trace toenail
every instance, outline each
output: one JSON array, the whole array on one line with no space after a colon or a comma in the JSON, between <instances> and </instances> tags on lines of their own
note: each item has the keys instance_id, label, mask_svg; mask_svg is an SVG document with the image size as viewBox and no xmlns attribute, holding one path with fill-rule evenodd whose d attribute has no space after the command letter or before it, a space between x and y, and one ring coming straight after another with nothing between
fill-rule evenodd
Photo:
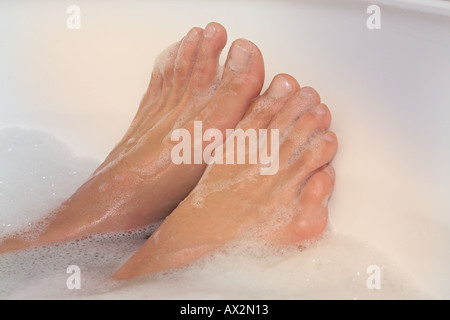
<instances>
[{"instance_id":1,"label":"toenail","mask_svg":"<svg viewBox=\"0 0 450 320\"><path fill-rule=\"evenodd\" d=\"M186 36L186 41L193 41L197 38L198 32L198 31L194 28L190 30Z\"/></svg>"},{"instance_id":2,"label":"toenail","mask_svg":"<svg viewBox=\"0 0 450 320\"><path fill-rule=\"evenodd\" d=\"M292 90L292 86L287 79L282 76L277 76L274 80L270 88L271 89L269 93L276 98L287 96Z\"/></svg>"},{"instance_id":3,"label":"toenail","mask_svg":"<svg viewBox=\"0 0 450 320\"><path fill-rule=\"evenodd\" d=\"M325 208L326 206L327 208L331 195L327 194L322 201L321 205L323 205L321 206Z\"/></svg>"},{"instance_id":4,"label":"toenail","mask_svg":"<svg viewBox=\"0 0 450 320\"><path fill-rule=\"evenodd\" d=\"M328 166L324 169L323 168L323 172L327 173L333 180L335 177L335 172L333 168L334 167Z\"/></svg>"},{"instance_id":5,"label":"toenail","mask_svg":"<svg viewBox=\"0 0 450 320\"><path fill-rule=\"evenodd\" d=\"M324 135L324 139L328 142L330 142L330 143L334 141L334 135L331 133L327 133Z\"/></svg>"},{"instance_id":6,"label":"toenail","mask_svg":"<svg viewBox=\"0 0 450 320\"><path fill-rule=\"evenodd\" d=\"M327 112L327 108L322 104L320 104L313 108L311 112L315 115L321 117L319 116L324 116Z\"/></svg>"},{"instance_id":7,"label":"toenail","mask_svg":"<svg viewBox=\"0 0 450 320\"><path fill-rule=\"evenodd\" d=\"M238 45L233 45L235 46L232 46L230 58L229 66L232 70L236 70L238 71L244 69L249 63L251 54L248 50Z\"/></svg>"},{"instance_id":8,"label":"toenail","mask_svg":"<svg viewBox=\"0 0 450 320\"><path fill-rule=\"evenodd\" d=\"M216 27L212 24L208 24L206 28L205 27L204 36L206 38L212 38L216 32Z\"/></svg>"},{"instance_id":9,"label":"toenail","mask_svg":"<svg viewBox=\"0 0 450 320\"><path fill-rule=\"evenodd\" d=\"M313 192L315 196L320 197L324 189L324 186L321 180L319 179L318 178L315 182L313 189Z\"/></svg>"},{"instance_id":10,"label":"toenail","mask_svg":"<svg viewBox=\"0 0 450 320\"><path fill-rule=\"evenodd\" d=\"M313 88L309 87L304 87L297 93L302 97L303 97L307 99L307 101L311 101L311 102L316 104L320 103L320 98L318 94Z\"/></svg>"}]
</instances>

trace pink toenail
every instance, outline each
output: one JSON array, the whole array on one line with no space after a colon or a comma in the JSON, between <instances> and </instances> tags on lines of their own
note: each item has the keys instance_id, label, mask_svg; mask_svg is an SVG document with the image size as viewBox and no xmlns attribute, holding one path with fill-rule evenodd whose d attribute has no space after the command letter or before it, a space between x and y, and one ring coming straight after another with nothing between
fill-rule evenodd
<instances>
[{"instance_id":1,"label":"pink toenail","mask_svg":"<svg viewBox=\"0 0 450 320\"><path fill-rule=\"evenodd\" d=\"M246 49L238 45L233 45L231 50L231 54L229 63L229 67L233 70L241 70L246 67L249 63L250 59L250 52Z\"/></svg>"},{"instance_id":2,"label":"pink toenail","mask_svg":"<svg viewBox=\"0 0 450 320\"><path fill-rule=\"evenodd\" d=\"M334 137L333 134L329 133L327 133L324 135L324 139L328 142L330 142L330 143L334 141Z\"/></svg>"},{"instance_id":3,"label":"pink toenail","mask_svg":"<svg viewBox=\"0 0 450 320\"><path fill-rule=\"evenodd\" d=\"M193 29L190 30L186 36L186 41L193 41L197 38L198 32L197 30L193 28Z\"/></svg>"},{"instance_id":4,"label":"pink toenail","mask_svg":"<svg viewBox=\"0 0 450 320\"><path fill-rule=\"evenodd\" d=\"M322 201L321 205L323 205L321 206L325 208L326 206L327 208L331 195L326 195Z\"/></svg>"},{"instance_id":5,"label":"pink toenail","mask_svg":"<svg viewBox=\"0 0 450 320\"><path fill-rule=\"evenodd\" d=\"M327 112L327 108L322 104L320 104L313 108L311 112L315 115L318 116L324 116Z\"/></svg>"},{"instance_id":6,"label":"pink toenail","mask_svg":"<svg viewBox=\"0 0 450 320\"><path fill-rule=\"evenodd\" d=\"M330 166L328 166L324 169L322 170L326 173L333 179L335 178L335 173L334 169Z\"/></svg>"},{"instance_id":7,"label":"pink toenail","mask_svg":"<svg viewBox=\"0 0 450 320\"><path fill-rule=\"evenodd\" d=\"M313 187L313 192L316 196L320 196L321 195L324 188L324 186L322 182L318 179L315 182L314 189Z\"/></svg>"},{"instance_id":8,"label":"pink toenail","mask_svg":"<svg viewBox=\"0 0 450 320\"><path fill-rule=\"evenodd\" d=\"M204 37L207 38L212 38L216 32L216 27L212 24L208 24L204 31Z\"/></svg>"},{"instance_id":9,"label":"pink toenail","mask_svg":"<svg viewBox=\"0 0 450 320\"><path fill-rule=\"evenodd\" d=\"M270 88L269 94L270 93L277 98L279 97L283 97L289 94L292 90L292 85L282 76L277 76L274 80Z\"/></svg>"}]
</instances>

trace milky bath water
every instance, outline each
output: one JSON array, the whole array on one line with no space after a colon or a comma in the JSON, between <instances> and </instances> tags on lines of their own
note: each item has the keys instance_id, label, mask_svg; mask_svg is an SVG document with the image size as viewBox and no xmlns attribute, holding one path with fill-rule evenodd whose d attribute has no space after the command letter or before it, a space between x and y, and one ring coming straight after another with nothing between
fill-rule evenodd
<instances>
[{"instance_id":1,"label":"milky bath water","mask_svg":"<svg viewBox=\"0 0 450 320\"><path fill-rule=\"evenodd\" d=\"M250 243L238 243L182 269L124 282L111 280L111 276L145 241L157 226L151 226L146 229L130 232L93 236L86 239L4 254L0 257L0 299L79 299L126 299L130 298L149 299L405 299L428 298L427 292L419 288L409 275L389 257L363 241L334 232L330 226L321 239L301 250L290 248L280 251L275 251ZM22 128L8 128L0 130L0 163L2 167L0 174L0 237L21 230L26 230L43 217L79 187L89 176L99 163L94 160L78 158L72 155L69 147L51 135L44 132Z\"/></svg>"},{"instance_id":2,"label":"milky bath water","mask_svg":"<svg viewBox=\"0 0 450 320\"><path fill-rule=\"evenodd\" d=\"M135 1L115 1L113 6L101 1L79 0L81 29L67 29L68 4L63 1L0 1L0 81L0 128L16 125L44 130L52 135L23 128L2 130L0 160L0 236L27 228L70 196L90 175L127 130L147 85L157 55L194 26L203 27L213 20L227 27L229 42L221 58L224 63L230 43L237 38L247 38L256 44L264 55L267 84L277 73L286 72L296 78L301 86L314 87L329 107L333 118L331 128L339 138L339 151L332 164L336 170L336 184L330 204L329 229L324 239L304 251L262 254L255 249L222 253L180 272L151 278L141 283L114 283L107 278L143 243L151 231L95 238L85 242L0 256L0 298L29 297L109 297L176 298L259 297L298 298L317 297L362 298L415 297L430 292L432 297L450 299L450 208L448 197L450 174L449 86L450 82L450 10L421 10L419 2L450 7L448 1L414 1L414 10L408 10L408 1L379 1L381 29L367 29L370 1L348 0L250 1ZM69 289L76 271L69 266L79 266L82 289ZM427 290L416 290L415 282ZM93 156L94 160L73 155Z\"/></svg>"}]
</instances>

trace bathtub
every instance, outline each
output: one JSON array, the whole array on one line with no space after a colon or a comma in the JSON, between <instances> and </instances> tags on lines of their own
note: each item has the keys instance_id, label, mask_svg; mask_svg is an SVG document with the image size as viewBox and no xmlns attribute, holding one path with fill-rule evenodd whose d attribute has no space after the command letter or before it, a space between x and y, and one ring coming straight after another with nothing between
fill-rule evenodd
<instances>
[{"instance_id":1,"label":"bathtub","mask_svg":"<svg viewBox=\"0 0 450 320\"><path fill-rule=\"evenodd\" d=\"M330 203L330 225L339 233L361 239L392 258L435 298L450 299L450 205L447 199L450 176L450 3L444 0L426 1L241 1L212 2L204 1L136 1L116 1L112 3L76 0L69 1L4 1L0 4L0 128L15 126L34 128L51 133L69 145L75 155L101 160L107 155L129 126L148 83L154 60L163 49L180 38L193 26L204 26L211 21L221 22L228 31L228 46L236 38L249 38L261 49L266 63L266 87L272 77L281 72L292 74L303 86L314 87L331 110L333 117L332 129L339 136L340 148L333 163L337 173L335 192ZM71 4L80 8L79 28L68 25ZM375 3L380 12L372 11Z\"/></svg>"}]
</instances>

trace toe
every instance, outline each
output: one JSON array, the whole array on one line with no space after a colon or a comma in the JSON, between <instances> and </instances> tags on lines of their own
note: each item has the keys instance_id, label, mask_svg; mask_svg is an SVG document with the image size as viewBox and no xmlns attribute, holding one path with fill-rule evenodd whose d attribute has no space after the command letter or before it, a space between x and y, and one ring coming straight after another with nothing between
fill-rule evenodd
<instances>
[{"instance_id":1,"label":"toe","mask_svg":"<svg viewBox=\"0 0 450 320\"><path fill-rule=\"evenodd\" d=\"M321 207L326 207L334 186L335 176L335 172L333 167L329 165L325 165L315 171L303 186L300 191L300 202L302 208L317 209Z\"/></svg>"},{"instance_id":2,"label":"toe","mask_svg":"<svg viewBox=\"0 0 450 320\"><path fill-rule=\"evenodd\" d=\"M260 91L262 87L264 79L264 67L262 55L257 46L248 40L243 39L239 39L234 41L229 51L222 80L222 84L229 86L234 86L236 90L233 91L241 91L245 89L249 91Z\"/></svg>"},{"instance_id":3,"label":"toe","mask_svg":"<svg viewBox=\"0 0 450 320\"><path fill-rule=\"evenodd\" d=\"M311 108L304 114L293 124L289 128L282 131L281 138L281 144L280 155L285 160L288 165L292 164L304 150L308 148L318 135L324 132L329 128L331 121L331 114L328 108L325 104L319 104L316 106Z\"/></svg>"},{"instance_id":4,"label":"toe","mask_svg":"<svg viewBox=\"0 0 450 320\"><path fill-rule=\"evenodd\" d=\"M309 143L306 148L294 153L295 148L293 148L289 151L293 152L291 156L291 164L289 167L290 172L295 177L294 181L304 181L316 170L332 161L337 151L338 145L337 138L334 133L329 131L324 133L317 134Z\"/></svg>"},{"instance_id":5,"label":"toe","mask_svg":"<svg viewBox=\"0 0 450 320\"><path fill-rule=\"evenodd\" d=\"M266 92L254 102L239 124L239 128L246 130L250 128L258 129L261 128L267 128L270 122L274 117L285 105L288 100L295 92L299 90L299 85L294 78L286 74L280 74L275 76Z\"/></svg>"},{"instance_id":6,"label":"toe","mask_svg":"<svg viewBox=\"0 0 450 320\"><path fill-rule=\"evenodd\" d=\"M196 60L192 73L191 82L189 85L190 89L196 91L204 89L209 89L217 81L219 73L219 63L220 55L227 42L227 34L225 28L218 23L209 23L206 27L203 33L203 36L200 43Z\"/></svg>"},{"instance_id":7,"label":"toe","mask_svg":"<svg viewBox=\"0 0 450 320\"><path fill-rule=\"evenodd\" d=\"M160 105L165 105L165 104L170 96L173 85L173 80L175 68L175 63L181 43L181 41L170 46L157 57L155 64L155 69L159 69L159 73L163 75L162 93L160 96Z\"/></svg>"},{"instance_id":8,"label":"toe","mask_svg":"<svg viewBox=\"0 0 450 320\"><path fill-rule=\"evenodd\" d=\"M167 104L170 108L178 103L186 90L189 82L198 50L199 44L202 38L203 30L200 28L192 28L183 39L179 48L174 64L173 86L171 92L171 96Z\"/></svg>"},{"instance_id":9,"label":"toe","mask_svg":"<svg viewBox=\"0 0 450 320\"><path fill-rule=\"evenodd\" d=\"M242 118L253 101L259 94L264 81L264 65L262 55L257 46L249 41L240 38L233 43L227 58L223 75L219 88L210 102L201 112L201 118L204 119L207 127L214 127L223 130L227 128L233 129Z\"/></svg>"},{"instance_id":10,"label":"toe","mask_svg":"<svg viewBox=\"0 0 450 320\"><path fill-rule=\"evenodd\" d=\"M297 150L305 148L304 147L314 135L318 133L323 132L329 128L331 121L331 114L327 106L321 103L311 108L304 114L287 130L285 138L292 140L294 145Z\"/></svg>"},{"instance_id":11,"label":"toe","mask_svg":"<svg viewBox=\"0 0 450 320\"><path fill-rule=\"evenodd\" d=\"M320 97L318 93L312 88L308 87L303 87L294 94L289 100L284 108L274 117L269 126L270 129L278 129L282 132L286 131L297 119L307 111L320 103Z\"/></svg>"},{"instance_id":12,"label":"toe","mask_svg":"<svg viewBox=\"0 0 450 320\"><path fill-rule=\"evenodd\" d=\"M315 172L309 179L301 191L300 198L299 212L294 217L290 226L292 236L291 240L295 243L305 240L315 238L321 234L326 226L328 214L328 202L333 190L335 177L334 170L331 166L324 166Z\"/></svg>"}]
</instances>

